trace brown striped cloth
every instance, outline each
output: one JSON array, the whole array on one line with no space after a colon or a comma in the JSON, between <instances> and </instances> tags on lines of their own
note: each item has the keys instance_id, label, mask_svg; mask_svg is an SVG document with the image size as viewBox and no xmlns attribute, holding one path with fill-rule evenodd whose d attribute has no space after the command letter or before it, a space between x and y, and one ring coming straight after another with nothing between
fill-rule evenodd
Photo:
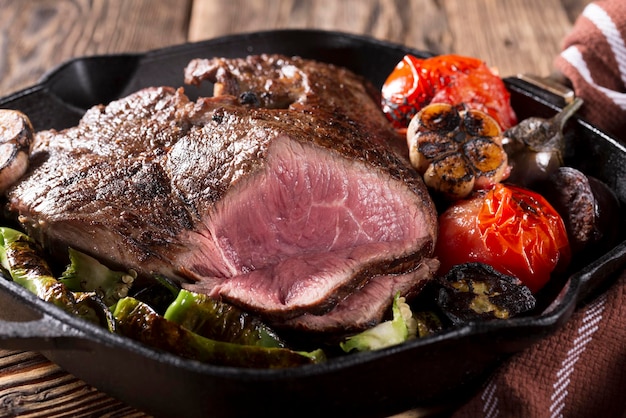
<instances>
[{"instance_id":1,"label":"brown striped cloth","mask_svg":"<svg viewBox=\"0 0 626 418\"><path fill-rule=\"evenodd\" d=\"M572 84L577 95L583 98L585 102L581 110L583 118L596 125L606 132L626 142L626 0L606 0L590 3L577 20L571 33L565 37L562 52L555 60L555 66Z\"/></svg>"},{"instance_id":2,"label":"brown striped cloth","mask_svg":"<svg viewBox=\"0 0 626 418\"><path fill-rule=\"evenodd\" d=\"M472 417L581 417L626 418L626 272L622 272L610 288L577 310L562 329L506 362L470 401L453 414L453 418ZM555 60L555 68L569 79L577 95L586 101L581 113L584 118L626 144L626 0L609 0L590 3L578 18L571 33L565 37L562 52Z\"/></svg>"}]
</instances>

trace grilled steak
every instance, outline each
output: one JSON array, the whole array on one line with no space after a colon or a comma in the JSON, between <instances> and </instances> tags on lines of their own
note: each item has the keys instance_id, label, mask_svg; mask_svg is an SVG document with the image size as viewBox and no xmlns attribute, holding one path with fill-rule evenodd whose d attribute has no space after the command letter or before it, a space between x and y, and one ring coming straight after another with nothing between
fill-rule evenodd
<instances>
[{"instance_id":1,"label":"grilled steak","mask_svg":"<svg viewBox=\"0 0 626 418\"><path fill-rule=\"evenodd\" d=\"M257 56L246 59L194 60L187 69L187 80L195 84L206 78L216 84L216 96L190 101L182 90L165 87L145 89L117 101L90 109L75 128L37 133L29 173L8 192L9 209L18 215L28 232L48 248L74 248L93 255L110 265L136 269L141 275L162 274L180 281L185 287L219 297L282 325L326 331L342 329L354 322L354 314L342 314L353 299L366 308L358 321L362 327L375 323L390 304L396 290L408 294L433 275L436 264L430 258L436 237L436 210L419 176L410 168L404 156L390 150L395 136L371 95L369 85L349 71L313 61L279 56Z\"/></svg>"}]
</instances>

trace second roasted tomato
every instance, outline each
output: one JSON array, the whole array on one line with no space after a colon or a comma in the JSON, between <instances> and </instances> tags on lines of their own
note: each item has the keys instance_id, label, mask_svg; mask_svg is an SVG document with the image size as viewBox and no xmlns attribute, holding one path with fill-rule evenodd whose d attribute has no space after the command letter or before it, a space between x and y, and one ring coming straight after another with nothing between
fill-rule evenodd
<instances>
[{"instance_id":1,"label":"second roasted tomato","mask_svg":"<svg viewBox=\"0 0 626 418\"><path fill-rule=\"evenodd\" d=\"M562 219L553 207L540 195L532 191L511 185L497 184L494 188L469 199L456 202L440 216L438 242L435 252L441 263L441 274L444 274L455 265L471 262L482 262L491 266L502 273L517 277L533 292L540 290L548 281L553 271L564 267L570 262L570 249L566 230Z\"/></svg>"}]
</instances>

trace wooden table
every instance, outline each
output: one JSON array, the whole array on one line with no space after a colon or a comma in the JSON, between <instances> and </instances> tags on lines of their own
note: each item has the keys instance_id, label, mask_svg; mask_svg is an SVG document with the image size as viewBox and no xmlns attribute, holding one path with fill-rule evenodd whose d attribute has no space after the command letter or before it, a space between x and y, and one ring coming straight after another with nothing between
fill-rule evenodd
<instances>
[{"instance_id":1,"label":"wooden table","mask_svg":"<svg viewBox=\"0 0 626 418\"><path fill-rule=\"evenodd\" d=\"M560 50L560 42L588 1L578 0L261 0L0 0L0 97L35 83L44 73L67 59L85 55L143 51L175 44L206 39L232 33L281 28L317 28L363 34L439 53L456 53L480 57L499 70L502 76L524 73L549 75L554 57ZM57 417L97 416L140 417L144 414L111 398L65 372L37 353L0 350L0 416ZM411 411L402 416L416 416Z\"/></svg>"}]
</instances>

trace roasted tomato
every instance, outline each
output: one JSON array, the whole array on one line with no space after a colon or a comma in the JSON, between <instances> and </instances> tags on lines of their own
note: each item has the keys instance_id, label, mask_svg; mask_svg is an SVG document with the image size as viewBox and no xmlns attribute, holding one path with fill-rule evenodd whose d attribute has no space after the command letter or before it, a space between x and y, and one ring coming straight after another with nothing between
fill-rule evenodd
<instances>
[{"instance_id":1,"label":"roasted tomato","mask_svg":"<svg viewBox=\"0 0 626 418\"><path fill-rule=\"evenodd\" d=\"M470 108L480 110L492 116L498 123L503 131L516 124L517 118L510 104L510 95L501 79L480 59L455 55L443 55L425 59L421 59L407 54L388 77L382 88L382 109L397 130L405 130L412 117L423 107L431 103L465 104Z\"/></svg>"},{"instance_id":2,"label":"roasted tomato","mask_svg":"<svg viewBox=\"0 0 626 418\"><path fill-rule=\"evenodd\" d=\"M552 206L539 194L516 186L497 184L493 189L479 193L470 199L457 201L440 216L439 235L435 252L441 263L440 273L445 274L455 265L471 262L480 262L491 265L498 271L518 278L534 292L540 290L549 279L553 271L566 267L570 259L570 249L566 230L562 219Z\"/></svg>"}]
</instances>

